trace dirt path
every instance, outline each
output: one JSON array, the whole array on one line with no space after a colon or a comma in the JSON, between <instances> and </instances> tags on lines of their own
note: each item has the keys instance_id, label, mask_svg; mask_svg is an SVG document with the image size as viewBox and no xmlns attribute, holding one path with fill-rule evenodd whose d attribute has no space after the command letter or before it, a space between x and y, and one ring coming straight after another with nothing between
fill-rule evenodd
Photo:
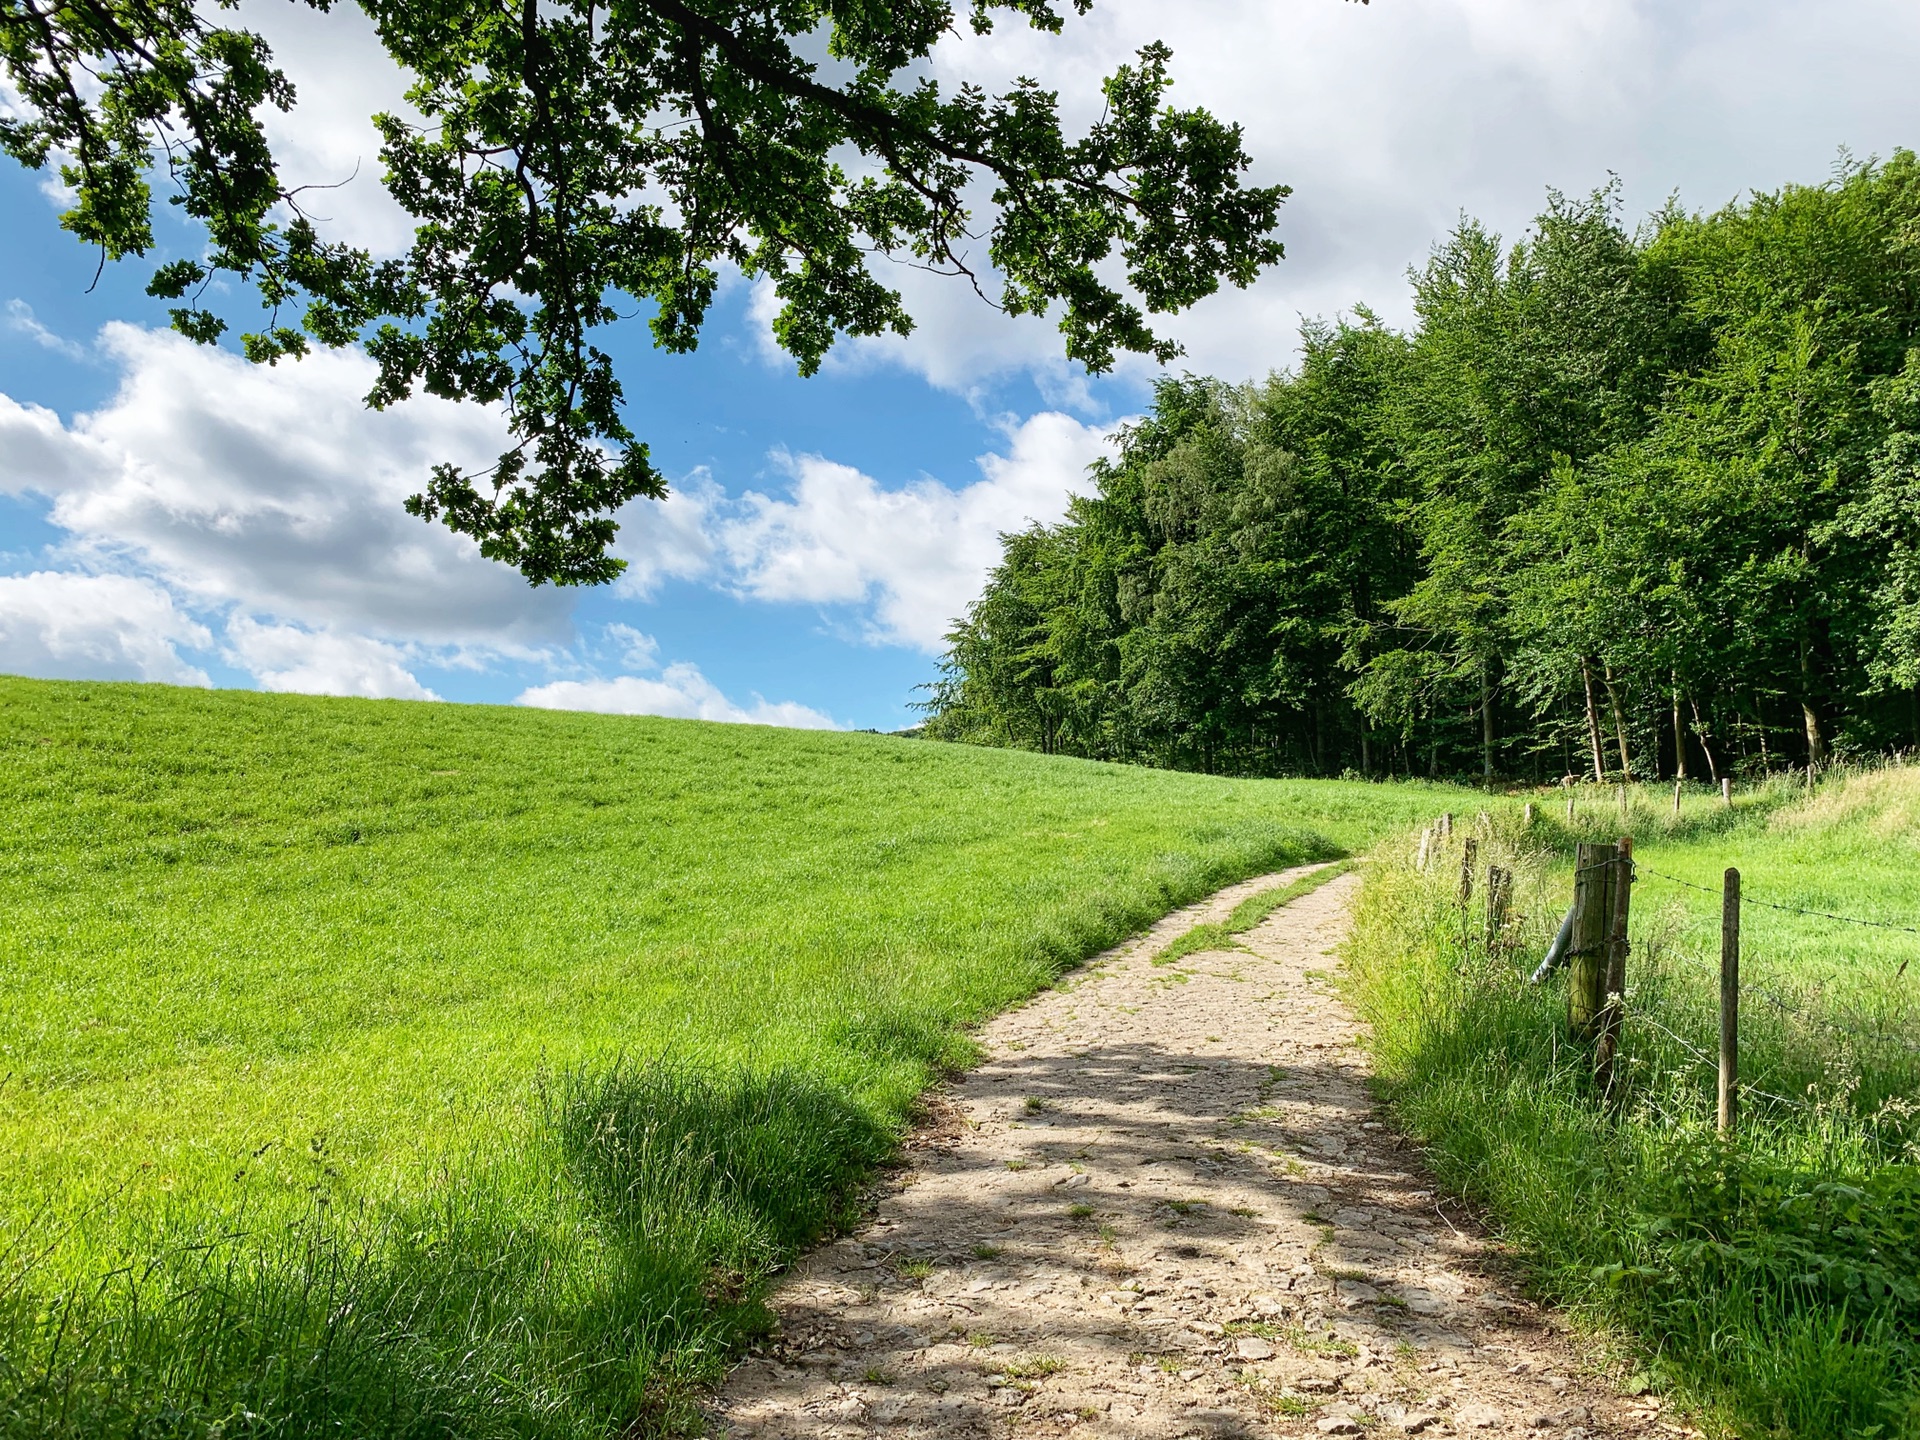
<instances>
[{"instance_id":1,"label":"dirt path","mask_svg":"<svg viewBox=\"0 0 1920 1440\"><path fill-rule=\"evenodd\" d=\"M778 1292L779 1333L735 1372L717 1407L718 1428L737 1437L970 1436L1180 1437L1398 1433L1494 1435L1532 1429L1565 1437L1680 1432L1580 1375L1570 1351L1541 1315L1490 1278L1482 1241L1440 1213L1417 1160L1375 1116L1357 1024L1327 979L1356 879L1344 876L1285 907L1245 937L1246 950L1197 954L1169 967L1151 963L1169 939L1301 871L1247 882L1172 917L981 1031L989 1061L953 1087L945 1124L922 1138L867 1229L807 1257Z\"/></svg>"}]
</instances>

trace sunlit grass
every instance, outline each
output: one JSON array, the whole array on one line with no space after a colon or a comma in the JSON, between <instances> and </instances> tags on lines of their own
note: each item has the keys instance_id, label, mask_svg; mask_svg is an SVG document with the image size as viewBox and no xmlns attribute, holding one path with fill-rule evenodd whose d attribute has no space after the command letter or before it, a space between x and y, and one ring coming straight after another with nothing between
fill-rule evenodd
<instances>
[{"instance_id":1,"label":"sunlit grass","mask_svg":"<svg viewBox=\"0 0 1920 1440\"><path fill-rule=\"evenodd\" d=\"M134 1434L163 1416L182 1434L241 1424L278 1435L597 1435L694 1423L691 1398L756 1323L758 1286L797 1246L828 1229L938 1068L968 1059L965 1028L1176 906L1249 874L1351 850L1454 799L1419 787L1233 781L903 740L529 711L0 679L0 1346L0 1434Z\"/></svg>"},{"instance_id":2,"label":"sunlit grass","mask_svg":"<svg viewBox=\"0 0 1920 1440\"><path fill-rule=\"evenodd\" d=\"M1781 781L1742 793L1731 810L1710 794L1689 795L1678 817L1658 790L1580 800L1571 827L1557 806L1525 828L1503 808L1477 859L1515 866L1523 951L1488 956L1477 907L1463 918L1457 901L1459 840L1420 875L1404 862L1371 869L1348 952L1350 981L1373 1027L1374 1054L1398 1111L1449 1184L1479 1199L1531 1262L1542 1288L1603 1324L1638 1337L1657 1382L1677 1388L1719 1434L1907 1437L1920 1430L1920 1056L1920 935L1772 909L1758 901L1908 926L1920 921L1920 771L1894 769L1833 777L1812 793ZM1632 833L1637 864L1625 1029L1613 1103L1599 1095L1585 1051L1567 1040L1563 982L1525 983L1571 895L1571 843ZM1742 871L1742 1122L1732 1145L1714 1133L1721 875L1729 865Z\"/></svg>"}]
</instances>

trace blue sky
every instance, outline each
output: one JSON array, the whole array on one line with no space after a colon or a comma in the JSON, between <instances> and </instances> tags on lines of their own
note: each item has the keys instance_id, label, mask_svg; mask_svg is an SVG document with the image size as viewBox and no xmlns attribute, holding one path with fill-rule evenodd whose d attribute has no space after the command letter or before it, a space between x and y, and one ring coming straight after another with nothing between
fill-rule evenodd
<instances>
[{"instance_id":1,"label":"blue sky","mask_svg":"<svg viewBox=\"0 0 1920 1440\"><path fill-rule=\"evenodd\" d=\"M434 460L488 452L499 425L487 412L420 400L382 417L358 409L367 365L351 352L261 371L170 337L139 266L109 267L94 285L95 258L58 229L43 177L0 168L0 671L628 710L786 723L897 727L936 666L941 633L977 590L1001 529L1058 516L1111 426L1143 405L1155 373L1138 363L1093 381L1066 368L1048 324L1003 321L962 290L910 271L897 277L923 324L912 339L848 344L810 381L769 350L760 298L743 282L725 289L696 356L657 355L638 322L612 334L633 422L676 487L669 503L635 505L623 531L630 578L606 590L536 591L397 509ZM1192 368L1242 379L1287 362L1298 320L1362 301L1403 320L1406 268L1465 210L1515 235L1551 186L1584 192L1618 172L1636 212L1675 192L1696 208L1827 172L1840 146L1866 156L1920 140L1910 76L1920 62L1920 10L1891 0L1746 0L1679 7L1628 0L1377 0L1365 8L1332 0L1106 0L1057 41L1011 31L945 48L933 68L943 82L1041 75L1080 122L1099 77L1156 34L1174 45L1178 100L1244 121L1259 180L1295 186L1282 226L1290 257L1249 292L1224 295L1175 323ZM301 89L302 108L274 132L293 181L356 179L332 198L338 234L389 251L405 233L379 188L366 116L401 88L351 10L328 16L252 0L241 14L265 31ZM192 253L195 235L163 231L168 253Z\"/></svg>"}]
</instances>

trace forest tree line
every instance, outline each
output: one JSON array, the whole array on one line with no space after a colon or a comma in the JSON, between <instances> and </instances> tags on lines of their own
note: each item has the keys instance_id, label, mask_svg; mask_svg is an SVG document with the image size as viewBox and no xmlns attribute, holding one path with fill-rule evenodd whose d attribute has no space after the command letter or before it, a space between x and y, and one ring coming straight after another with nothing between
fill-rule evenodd
<instances>
[{"instance_id":1,"label":"forest tree line","mask_svg":"<svg viewBox=\"0 0 1920 1440\"><path fill-rule=\"evenodd\" d=\"M1415 324L1402 333L1369 312L1304 327L1295 366L1252 386L1191 377L1166 381L1062 523L1012 533L982 595L957 624L926 709L930 737L1222 773L1716 778L1901 748L1920 736L1920 166L1906 150L1881 163L1841 162L1828 184L1787 187L1702 216L1670 206L1629 231L1613 185L1583 200L1555 196L1518 244L1465 220L1413 275Z\"/></svg>"}]
</instances>

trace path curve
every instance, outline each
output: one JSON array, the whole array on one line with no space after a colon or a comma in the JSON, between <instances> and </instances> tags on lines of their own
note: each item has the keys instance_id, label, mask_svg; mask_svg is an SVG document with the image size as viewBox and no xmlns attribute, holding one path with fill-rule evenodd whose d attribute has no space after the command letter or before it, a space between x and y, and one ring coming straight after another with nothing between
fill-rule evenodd
<instances>
[{"instance_id":1,"label":"path curve","mask_svg":"<svg viewBox=\"0 0 1920 1440\"><path fill-rule=\"evenodd\" d=\"M779 1329L733 1373L715 1408L716 1429L744 1440L874 1436L1252 1437L1359 1433L1605 1435L1685 1433L1587 1377L1551 1319L1504 1288L1489 1267L1489 1248L1465 1222L1443 1216L1415 1154L1387 1128L1370 1095L1360 1028L1329 980L1357 877L1344 875L1286 906L1241 939L1246 947L1154 965L1159 949L1198 921L1222 919L1237 901L1311 871L1305 867L1245 882L1171 916L978 1032L988 1060L950 1088L864 1229L803 1259L772 1298Z\"/></svg>"}]
</instances>

